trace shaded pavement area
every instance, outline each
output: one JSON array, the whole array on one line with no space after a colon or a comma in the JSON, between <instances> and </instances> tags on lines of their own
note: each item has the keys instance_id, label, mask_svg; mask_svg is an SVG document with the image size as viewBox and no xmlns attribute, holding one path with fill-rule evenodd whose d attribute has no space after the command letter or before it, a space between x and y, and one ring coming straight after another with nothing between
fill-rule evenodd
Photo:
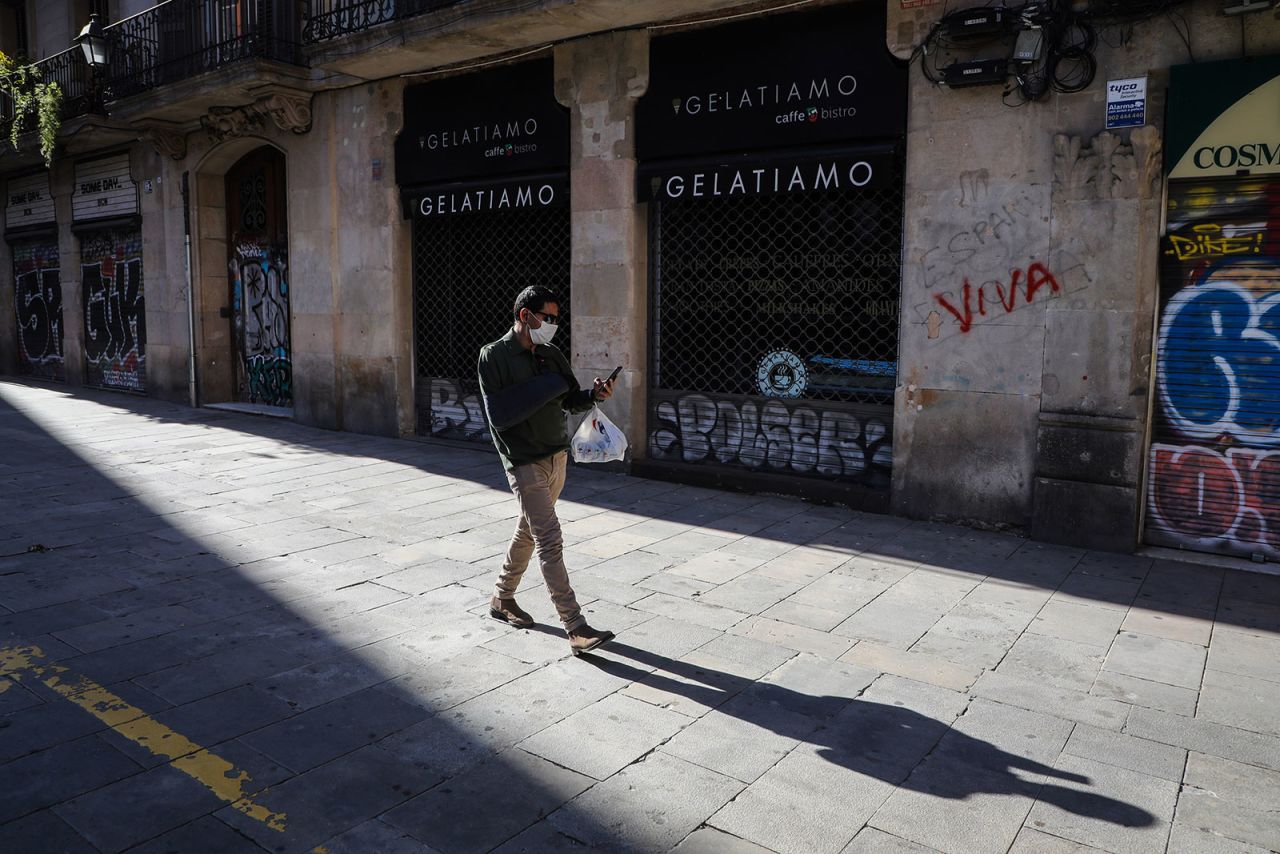
<instances>
[{"instance_id":1,"label":"shaded pavement area","mask_svg":"<svg viewBox=\"0 0 1280 854\"><path fill-rule=\"evenodd\" d=\"M1280 846L1280 577L1038 544L1014 536L637 479L574 467L560 506L572 579L590 623L618 632L618 640L592 655L573 659L534 566L519 597L540 625L524 632L487 618L487 602L514 520L515 504L492 452L318 430L278 421L113 395L0 381L0 850L7 852L469 852L473 851L894 852L1268 851Z\"/></svg>"}]
</instances>

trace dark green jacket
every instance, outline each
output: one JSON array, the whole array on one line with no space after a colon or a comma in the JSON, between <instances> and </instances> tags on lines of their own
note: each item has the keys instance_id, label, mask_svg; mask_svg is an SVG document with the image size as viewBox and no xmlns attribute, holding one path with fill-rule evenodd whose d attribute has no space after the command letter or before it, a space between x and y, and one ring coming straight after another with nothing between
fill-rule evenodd
<instances>
[{"instance_id":1,"label":"dark green jacket","mask_svg":"<svg viewBox=\"0 0 1280 854\"><path fill-rule=\"evenodd\" d=\"M563 353L552 345L536 345L532 351L525 349L512 330L502 338L482 348L478 361L478 372L481 394L492 437L506 469L544 459L568 448L569 442L565 412L587 411L594 403L591 391L581 389Z\"/></svg>"}]
</instances>

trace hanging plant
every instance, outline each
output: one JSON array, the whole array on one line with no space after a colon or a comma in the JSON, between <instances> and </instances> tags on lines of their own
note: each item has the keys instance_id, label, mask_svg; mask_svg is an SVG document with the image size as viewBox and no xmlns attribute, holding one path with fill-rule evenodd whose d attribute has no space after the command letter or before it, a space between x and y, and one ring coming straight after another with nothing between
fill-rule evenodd
<instances>
[{"instance_id":1,"label":"hanging plant","mask_svg":"<svg viewBox=\"0 0 1280 854\"><path fill-rule=\"evenodd\" d=\"M29 119L34 116L39 136L40 145L39 149L47 167L52 164L56 140L61 125L61 105L63 94L60 86L55 82L43 82L38 68L34 65L21 63L0 52L0 94L8 98L12 106L12 114L8 138L14 149L19 149L19 140Z\"/></svg>"}]
</instances>

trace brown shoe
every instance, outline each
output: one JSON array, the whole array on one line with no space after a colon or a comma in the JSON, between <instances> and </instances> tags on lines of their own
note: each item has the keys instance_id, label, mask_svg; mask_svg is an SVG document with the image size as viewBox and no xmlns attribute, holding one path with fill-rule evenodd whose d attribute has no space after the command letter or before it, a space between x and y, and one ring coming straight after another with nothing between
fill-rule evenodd
<instances>
[{"instance_id":1,"label":"brown shoe","mask_svg":"<svg viewBox=\"0 0 1280 854\"><path fill-rule=\"evenodd\" d=\"M506 622L518 628L529 628L536 624L534 619L517 605L515 599L500 599L495 596L491 600L490 617Z\"/></svg>"},{"instance_id":2,"label":"brown shoe","mask_svg":"<svg viewBox=\"0 0 1280 854\"><path fill-rule=\"evenodd\" d=\"M595 649L615 637L612 631L592 629L589 625L584 624L575 630L568 632L568 636L572 651L575 656Z\"/></svg>"}]
</instances>

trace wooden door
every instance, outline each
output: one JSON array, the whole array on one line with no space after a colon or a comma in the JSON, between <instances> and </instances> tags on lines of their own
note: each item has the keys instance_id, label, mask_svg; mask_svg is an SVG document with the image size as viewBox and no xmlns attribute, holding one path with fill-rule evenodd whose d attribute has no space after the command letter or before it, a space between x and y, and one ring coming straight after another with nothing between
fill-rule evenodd
<instances>
[{"instance_id":1,"label":"wooden door","mask_svg":"<svg viewBox=\"0 0 1280 854\"><path fill-rule=\"evenodd\" d=\"M243 157L226 175L226 201L232 334L237 360L237 400L244 402L286 407L292 406L290 327L287 239L287 204L284 154L265 146Z\"/></svg>"}]
</instances>

